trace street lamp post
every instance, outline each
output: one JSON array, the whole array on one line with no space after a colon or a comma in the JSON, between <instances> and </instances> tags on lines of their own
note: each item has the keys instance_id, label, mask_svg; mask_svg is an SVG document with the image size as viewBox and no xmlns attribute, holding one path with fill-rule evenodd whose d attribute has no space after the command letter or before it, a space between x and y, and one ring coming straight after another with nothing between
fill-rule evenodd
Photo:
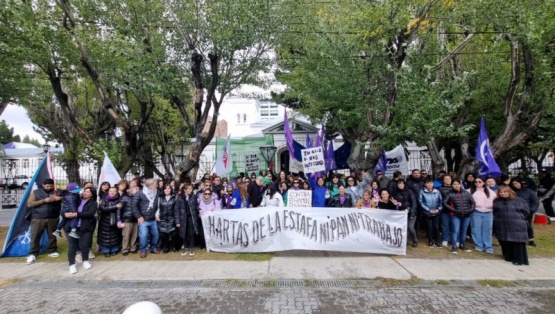
<instances>
[{"instance_id":1,"label":"street lamp post","mask_svg":"<svg viewBox=\"0 0 555 314\"><path fill-rule=\"evenodd\" d=\"M49 152L50 148L50 145L48 143L44 143L46 144L42 145L42 148L45 155Z\"/></svg>"},{"instance_id":2,"label":"street lamp post","mask_svg":"<svg viewBox=\"0 0 555 314\"><path fill-rule=\"evenodd\" d=\"M261 153L264 159L268 165L269 169L273 172L274 168L273 161L275 153L277 149L277 147L273 146L262 146L260 147L259 148Z\"/></svg>"}]
</instances>

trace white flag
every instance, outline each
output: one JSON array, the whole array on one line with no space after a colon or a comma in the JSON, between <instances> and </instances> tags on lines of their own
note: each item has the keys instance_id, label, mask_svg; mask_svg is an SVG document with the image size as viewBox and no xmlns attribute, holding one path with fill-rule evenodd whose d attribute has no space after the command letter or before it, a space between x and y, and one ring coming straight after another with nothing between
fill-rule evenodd
<instances>
[{"instance_id":1,"label":"white flag","mask_svg":"<svg viewBox=\"0 0 555 314\"><path fill-rule=\"evenodd\" d=\"M109 158L106 152L104 152L104 156L105 156L101 170L101 171L97 187L100 188L102 182L109 182L111 186L115 186L121 179L121 177Z\"/></svg>"},{"instance_id":2,"label":"white flag","mask_svg":"<svg viewBox=\"0 0 555 314\"><path fill-rule=\"evenodd\" d=\"M229 173L232 172L232 161L230 145L230 135L229 135L222 149L222 152L218 157L216 161L216 171L217 175L224 175Z\"/></svg>"}]
</instances>

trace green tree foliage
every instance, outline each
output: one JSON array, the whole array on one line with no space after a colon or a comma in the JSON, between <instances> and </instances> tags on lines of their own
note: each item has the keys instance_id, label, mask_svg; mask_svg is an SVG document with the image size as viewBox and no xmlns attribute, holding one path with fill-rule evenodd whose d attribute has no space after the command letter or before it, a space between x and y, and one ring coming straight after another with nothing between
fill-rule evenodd
<instances>
[{"instance_id":1,"label":"green tree foliage","mask_svg":"<svg viewBox=\"0 0 555 314\"><path fill-rule=\"evenodd\" d=\"M4 144L12 142L19 142L21 141L18 134L14 136L14 128L12 127L10 128L8 124L7 124L5 120L1 120L0 123L0 144Z\"/></svg>"}]
</instances>

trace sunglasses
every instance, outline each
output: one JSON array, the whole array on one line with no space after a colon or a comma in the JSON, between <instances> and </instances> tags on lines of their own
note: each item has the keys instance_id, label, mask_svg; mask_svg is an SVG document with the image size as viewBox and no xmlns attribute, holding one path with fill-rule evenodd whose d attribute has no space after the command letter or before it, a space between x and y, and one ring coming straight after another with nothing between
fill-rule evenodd
<instances>
[{"instance_id":1,"label":"sunglasses","mask_svg":"<svg viewBox=\"0 0 555 314\"><path fill-rule=\"evenodd\" d=\"M211 193L204 193L204 195L211 195Z\"/></svg>"},{"instance_id":2,"label":"sunglasses","mask_svg":"<svg viewBox=\"0 0 555 314\"><path fill-rule=\"evenodd\" d=\"M293 184L300 184L300 182L293 182Z\"/></svg>"}]
</instances>

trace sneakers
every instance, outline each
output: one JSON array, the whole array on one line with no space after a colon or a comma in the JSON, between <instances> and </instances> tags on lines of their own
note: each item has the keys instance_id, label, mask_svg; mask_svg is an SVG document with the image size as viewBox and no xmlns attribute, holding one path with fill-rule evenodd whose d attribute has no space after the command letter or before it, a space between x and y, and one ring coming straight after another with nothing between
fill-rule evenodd
<instances>
[{"instance_id":1,"label":"sneakers","mask_svg":"<svg viewBox=\"0 0 555 314\"><path fill-rule=\"evenodd\" d=\"M188 249L185 249L181 254L181 256L186 256L188 253Z\"/></svg>"},{"instance_id":2,"label":"sneakers","mask_svg":"<svg viewBox=\"0 0 555 314\"><path fill-rule=\"evenodd\" d=\"M58 238L61 239L62 237L61 231L59 230L57 230L52 233L52 234Z\"/></svg>"},{"instance_id":3,"label":"sneakers","mask_svg":"<svg viewBox=\"0 0 555 314\"><path fill-rule=\"evenodd\" d=\"M83 268L86 269L91 269L92 267L92 266L89 261L84 261L83 264Z\"/></svg>"},{"instance_id":4,"label":"sneakers","mask_svg":"<svg viewBox=\"0 0 555 314\"><path fill-rule=\"evenodd\" d=\"M441 248L442 246L441 245L437 240L434 244L436 248Z\"/></svg>"},{"instance_id":5,"label":"sneakers","mask_svg":"<svg viewBox=\"0 0 555 314\"><path fill-rule=\"evenodd\" d=\"M73 238L79 239L80 237L77 233L76 231L72 231L67 235Z\"/></svg>"},{"instance_id":6,"label":"sneakers","mask_svg":"<svg viewBox=\"0 0 555 314\"><path fill-rule=\"evenodd\" d=\"M82 256L81 252L77 252L75 257L75 261L76 263L80 263L83 262L82 257Z\"/></svg>"},{"instance_id":7,"label":"sneakers","mask_svg":"<svg viewBox=\"0 0 555 314\"><path fill-rule=\"evenodd\" d=\"M33 264L36 261L36 257L33 255L29 255L26 260L26 264L29 265Z\"/></svg>"},{"instance_id":8,"label":"sneakers","mask_svg":"<svg viewBox=\"0 0 555 314\"><path fill-rule=\"evenodd\" d=\"M454 254L458 254L457 249L457 247L453 246L451 250L451 253Z\"/></svg>"},{"instance_id":9,"label":"sneakers","mask_svg":"<svg viewBox=\"0 0 555 314\"><path fill-rule=\"evenodd\" d=\"M463 244L464 245L462 245L459 247L462 251L467 252L471 252L471 250Z\"/></svg>"},{"instance_id":10,"label":"sneakers","mask_svg":"<svg viewBox=\"0 0 555 314\"><path fill-rule=\"evenodd\" d=\"M190 256L194 256L195 254L193 249L191 249L189 255Z\"/></svg>"},{"instance_id":11,"label":"sneakers","mask_svg":"<svg viewBox=\"0 0 555 314\"><path fill-rule=\"evenodd\" d=\"M70 274L75 274L77 273L77 269L75 264L69 266L69 270Z\"/></svg>"},{"instance_id":12,"label":"sneakers","mask_svg":"<svg viewBox=\"0 0 555 314\"><path fill-rule=\"evenodd\" d=\"M447 247L448 243L447 241L443 241L442 244L443 247Z\"/></svg>"},{"instance_id":13,"label":"sneakers","mask_svg":"<svg viewBox=\"0 0 555 314\"><path fill-rule=\"evenodd\" d=\"M528 245L533 247L537 247L537 244L532 240L533 241L529 241L528 244Z\"/></svg>"},{"instance_id":14,"label":"sneakers","mask_svg":"<svg viewBox=\"0 0 555 314\"><path fill-rule=\"evenodd\" d=\"M416 248L418 245L417 241L413 241L411 246L414 248Z\"/></svg>"},{"instance_id":15,"label":"sneakers","mask_svg":"<svg viewBox=\"0 0 555 314\"><path fill-rule=\"evenodd\" d=\"M50 257L55 258L56 258L60 256L58 252L53 252L47 255Z\"/></svg>"},{"instance_id":16,"label":"sneakers","mask_svg":"<svg viewBox=\"0 0 555 314\"><path fill-rule=\"evenodd\" d=\"M92 251L89 251L89 259L94 259L96 256Z\"/></svg>"},{"instance_id":17,"label":"sneakers","mask_svg":"<svg viewBox=\"0 0 555 314\"><path fill-rule=\"evenodd\" d=\"M428 246L429 248L433 248L434 246L434 242L433 241L429 241Z\"/></svg>"}]
</instances>

